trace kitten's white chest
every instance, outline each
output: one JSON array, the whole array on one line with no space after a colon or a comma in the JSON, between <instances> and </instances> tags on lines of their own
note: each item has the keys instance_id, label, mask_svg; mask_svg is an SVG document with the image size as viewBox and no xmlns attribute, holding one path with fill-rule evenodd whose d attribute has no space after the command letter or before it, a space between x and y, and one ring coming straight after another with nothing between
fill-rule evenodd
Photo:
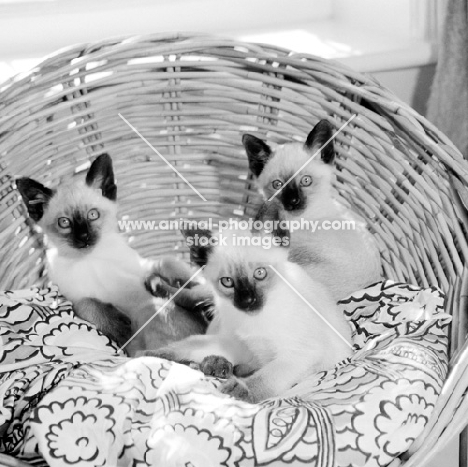
<instances>
[{"instance_id":1,"label":"kitten's white chest","mask_svg":"<svg viewBox=\"0 0 468 467\"><path fill-rule=\"evenodd\" d=\"M230 337L233 333L236 338L243 342L261 366L272 360L276 353L275 339L277 336L278 329L275 325L269 318L265 310L249 315L244 311L238 310L227 300L220 301L221 332Z\"/></svg>"},{"instance_id":2,"label":"kitten's white chest","mask_svg":"<svg viewBox=\"0 0 468 467\"><path fill-rule=\"evenodd\" d=\"M60 292L71 301L76 301L83 298L95 298L104 302L112 303L118 307L125 310L133 308L139 303L148 298L148 294L144 288L145 262L134 250L130 248L120 236L113 235L101 240L92 251L78 258L71 258L58 255L55 249L49 249L47 253L51 280L58 285Z\"/></svg>"}]
</instances>

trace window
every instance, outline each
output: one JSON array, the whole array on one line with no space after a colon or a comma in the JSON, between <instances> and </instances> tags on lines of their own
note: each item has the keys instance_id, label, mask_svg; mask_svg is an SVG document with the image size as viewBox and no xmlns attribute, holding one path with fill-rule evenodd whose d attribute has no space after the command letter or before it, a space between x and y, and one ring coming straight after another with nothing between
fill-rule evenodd
<instances>
[{"instance_id":1,"label":"window","mask_svg":"<svg viewBox=\"0 0 468 467\"><path fill-rule=\"evenodd\" d=\"M13 73L28 69L45 56L61 48L78 43L98 41L109 37L177 31L190 31L227 36L243 40L272 43L290 49L338 59L361 71L378 71L400 66L433 62L436 57L436 43L442 2L435 0L297 0L135 0L79 0L0 0L0 82Z\"/></svg>"}]
</instances>

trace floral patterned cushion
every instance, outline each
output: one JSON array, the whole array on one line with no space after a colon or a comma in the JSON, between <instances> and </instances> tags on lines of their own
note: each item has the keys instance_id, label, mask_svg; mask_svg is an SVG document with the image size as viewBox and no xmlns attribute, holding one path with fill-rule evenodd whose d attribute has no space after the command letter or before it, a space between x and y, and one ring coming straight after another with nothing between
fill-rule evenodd
<instances>
[{"instance_id":1,"label":"floral patterned cushion","mask_svg":"<svg viewBox=\"0 0 468 467\"><path fill-rule=\"evenodd\" d=\"M436 289L424 289L385 281L349 296L341 305L354 330L355 355L328 371L313 375L293 388L284 397L253 404L243 403L217 391L220 382L188 367L152 357L132 359L118 355L116 346L87 323L75 317L70 303L61 298L56 287L0 293L0 451L31 461L43 459L51 466L192 466L196 467L273 465L346 466L383 466L408 448L427 423L447 373L447 327L451 317L443 312L443 295Z\"/></svg>"}]
</instances>

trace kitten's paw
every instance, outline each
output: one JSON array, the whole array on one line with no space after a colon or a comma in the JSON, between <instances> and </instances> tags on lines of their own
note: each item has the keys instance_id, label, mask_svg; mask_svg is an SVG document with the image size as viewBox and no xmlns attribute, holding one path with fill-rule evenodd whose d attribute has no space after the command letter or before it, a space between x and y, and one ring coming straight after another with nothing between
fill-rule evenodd
<instances>
[{"instance_id":1,"label":"kitten's paw","mask_svg":"<svg viewBox=\"0 0 468 467\"><path fill-rule=\"evenodd\" d=\"M239 400L247 402L253 402L253 399L249 390L246 384L241 380L235 377L231 377L225 382L221 385L220 390L222 393L227 394Z\"/></svg>"},{"instance_id":2,"label":"kitten's paw","mask_svg":"<svg viewBox=\"0 0 468 467\"><path fill-rule=\"evenodd\" d=\"M192 312L201 316L207 324L213 320L215 310L214 297L210 296L196 303L192 311Z\"/></svg>"},{"instance_id":3,"label":"kitten's paw","mask_svg":"<svg viewBox=\"0 0 468 467\"><path fill-rule=\"evenodd\" d=\"M233 366L228 360L221 356L213 355L204 358L200 365L200 369L205 375L212 376L219 378L229 378L233 376Z\"/></svg>"},{"instance_id":4,"label":"kitten's paw","mask_svg":"<svg viewBox=\"0 0 468 467\"><path fill-rule=\"evenodd\" d=\"M145 283L145 287L148 292L152 295L159 298L167 299L171 297L177 290L177 289L171 286L160 276L156 274L152 274L146 278Z\"/></svg>"}]
</instances>

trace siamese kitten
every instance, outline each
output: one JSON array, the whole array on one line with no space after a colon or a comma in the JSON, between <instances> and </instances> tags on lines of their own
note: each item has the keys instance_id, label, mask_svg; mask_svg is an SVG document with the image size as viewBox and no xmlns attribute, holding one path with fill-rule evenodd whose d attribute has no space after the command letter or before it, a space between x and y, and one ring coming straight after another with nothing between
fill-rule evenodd
<instances>
[{"instance_id":1,"label":"siamese kitten","mask_svg":"<svg viewBox=\"0 0 468 467\"><path fill-rule=\"evenodd\" d=\"M200 362L202 371L219 376L229 376L231 369L226 360L245 373L247 369L254 370L253 374L241 379L229 379L222 388L224 392L233 394L254 402L282 394L302 378L315 372L329 368L351 355L351 334L349 325L324 286L307 275L300 266L287 260L287 249L273 246L269 249L254 245L256 236L244 231L234 232L224 231L217 236L208 231L186 231L185 235L190 246L191 260L200 266L205 266L204 274L214 288L215 294L214 316L205 336L193 336L173 344L157 352L145 352L146 355L162 356L178 361ZM211 244L216 243L224 235L226 239L222 246L200 246L196 236L209 238ZM250 246L240 246L238 241L239 237L248 238ZM305 301L318 311L320 317ZM323 321L321 316L325 317L330 326ZM292 290L288 283L297 290Z\"/></svg>"},{"instance_id":2,"label":"siamese kitten","mask_svg":"<svg viewBox=\"0 0 468 467\"><path fill-rule=\"evenodd\" d=\"M155 275L160 277L160 292L165 286L160 276L178 272L188 278L191 274L190 268L180 261L168 258L153 262L142 258L127 243L124 237L118 232L116 199L117 193L111 158L104 153L92 163L84 181L61 183L55 191L29 178L20 178L16 182L30 216L43 230L46 240L46 254L49 276L65 297L73 302L77 315L93 323L103 332L122 345L167 301L160 297L155 297L146 289L145 282L148 276ZM203 318L192 310L207 297L205 289L196 287L183 289L176 302L188 309L171 304L147 326L126 348L131 356L138 350L166 345L174 340L205 330L206 326ZM165 277L170 281L173 277Z\"/></svg>"},{"instance_id":3,"label":"siamese kitten","mask_svg":"<svg viewBox=\"0 0 468 467\"><path fill-rule=\"evenodd\" d=\"M372 283L379 281L381 268L379 252L363 220L354 212L340 203L338 194L333 187L335 176L334 162L335 154L332 139L314 159L310 159L333 135L331 123L322 119L309 134L304 144L294 142L278 146L274 149L257 137L247 134L243 135L243 142L249 161L249 166L266 201L257 215L258 220L284 220L289 221L303 219L307 221L317 222L317 230L296 230L291 233L289 255L289 260L302 266L311 277L321 282L329 288L334 299L338 300ZM355 230L323 230L323 221L354 221ZM286 183L304 164L307 164L292 180ZM276 193L276 197L268 201Z\"/></svg>"}]
</instances>

